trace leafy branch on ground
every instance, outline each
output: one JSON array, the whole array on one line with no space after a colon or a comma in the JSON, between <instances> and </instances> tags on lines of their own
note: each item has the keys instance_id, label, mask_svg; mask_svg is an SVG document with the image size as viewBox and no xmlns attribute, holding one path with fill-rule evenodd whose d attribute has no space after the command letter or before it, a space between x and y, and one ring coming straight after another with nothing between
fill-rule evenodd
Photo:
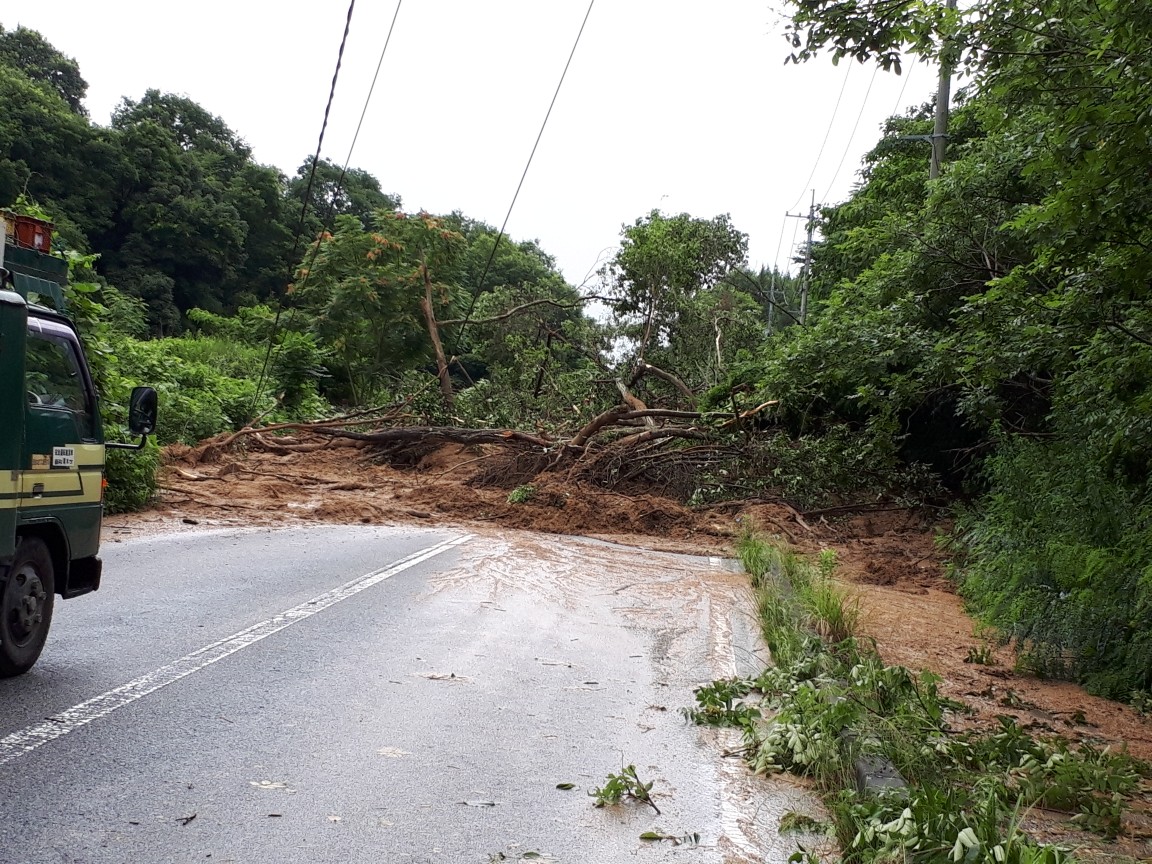
<instances>
[{"instance_id":1,"label":"leafy branch on ground","mask_svg":"<svg viewBox=\"0 0 1152 864\"><path fill-rule=\"evenodd\" d=\"M778 826L780 833L822 833L827 830L827 825L806 814L793 811L788 811L782 815Z\"/></svg>"},{"instance_id":2,"label":"leafy branch on ground","mask_svg":"<svg viewBox=\"0 0 1152 864\"><path fill-rule=\"evenodd\" d=\"M760 716L760 710L755 705L740 701L754 692L754 683L746 679L734 678L717 680L694 690L698 708L683 707L681 711L685 718L699 725L724 726L742 726L751 723Z\"/></svg>"},{"instance_id":3,"label":"leafy branch on ground","mask_svg":"<svg viewBox=\"0 0 1152 864\"><path fill-rule=\"evenodd\" d=\"M657 831L648 831L641 834L639 839L645 841L670 841L674 846L687 845L698 845L700 841L700 834L695 832L678 835L667 834Z\"/></svg>"},{"instance_id":4,"label":"leafy branch on ground","mask_svg":"<svg viewBox=\"0 0 1152 864\"><path fill-rule=\"evenodd\" d=\"M516 487L509 495L507 499L509 504L522 504L532 501L536 494L536 490L533 485L527 484Z\"/></svg>"},{"instance_id":5,"label":"leafy branch on ground","mask_svg":"<svg viewBox=\"0 0 1152 864\"><path fill-rule=\"evenodd\" d=\"M617 804L626 799L637 801L651 806L658 816L661 812L652 799L651 790L655 781L643 782L639 777L634 765L630 764L621 769L619 773L609 773L604 785L587 793L595 798L594 806L601 807Z\"/></svg>"}]
</instances>

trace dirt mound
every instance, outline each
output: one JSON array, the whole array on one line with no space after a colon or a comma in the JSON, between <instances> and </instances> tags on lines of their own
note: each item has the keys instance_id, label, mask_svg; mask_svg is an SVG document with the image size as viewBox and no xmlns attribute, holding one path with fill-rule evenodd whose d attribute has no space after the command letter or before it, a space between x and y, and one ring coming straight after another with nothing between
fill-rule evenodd
<instances>
[{"instance_id":1,"label":"dirt mound","mask_svg":"<svg viewBox=\"0 0 1152 864\"><path fill-rule=\"evenodd\" d=\"M568 482L558 476L537 476L532 484L517 484L524 492L522 501L500 489L485 489L474 483L447 489L440 486L422 486L411 490L409 500L461 520L478 519L498 522L502 525L560 534L649 534L687 539L701 532L696 515L676 502L652 496L629 497Z\"/></svg>"},{"instance_id":2,"label":"dirt mound","mask_svg":"<svg viewBox=\"0 0 1152 864\"><path fill-rule=\"evenodd\" d=\"M178 446L167 449L158 511L168 510L197 521L274 523L284 521L383 522L422 519L468 523L492 523L550 533L602 536L642 545L649 538L678 542L680 550L713 553L726 551L741 525L730 513L692 510L669 498L643 494L627 496L567 477L567 471L548 472L552 459L543 453L490 446L442 445L400 462L378 458L372 451L344 441L283 443L278 438L273 449L251 439L226 448L214 443L193 448Z\"/></svg>"}]
</instances>

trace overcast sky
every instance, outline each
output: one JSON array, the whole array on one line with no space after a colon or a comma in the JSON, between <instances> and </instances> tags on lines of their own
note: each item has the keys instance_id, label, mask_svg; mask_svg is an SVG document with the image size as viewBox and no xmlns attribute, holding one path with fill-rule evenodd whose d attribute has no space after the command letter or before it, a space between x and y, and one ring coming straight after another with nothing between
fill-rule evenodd
<instances>
[{"instance_id":1,"label":"overcast sky","mask_svg":"<svg viewBox=\"0 0 1152 864\"><path fill-rule=\"evenodd\" d=\"M819 202L843 200L853 185L862 154L872 147L883 119L897 109L929 99L935 76L922 65L900 77L828 59L788 66L778 0L597 0L507 229L514 239L536 238L557 261L569 281L578 284L617 243L621 227L653 209L708 218L725 211L750 238L750 262L770 265L778 258L785 267L799 220L785 220L784 211L805 209L813 186ZM500 226L585 13L588 0L404 0L351 164L376 174L385 191L401 194L406 211L462 212ZM121 97L139 98L148 87L185 95L221 117L251 145L258 160L292 173L314 149L348 4L340 0L317 2L124 0L51 0L3 13L0 24L36 28L61 51L76 58L89 85L87 105L93 120L103 124ZM396 6L394 0L361 0L357 3L323 153L343 164ZM817 158L842 87L843 96L822 155Z\"/></svg>"}]
</instances>

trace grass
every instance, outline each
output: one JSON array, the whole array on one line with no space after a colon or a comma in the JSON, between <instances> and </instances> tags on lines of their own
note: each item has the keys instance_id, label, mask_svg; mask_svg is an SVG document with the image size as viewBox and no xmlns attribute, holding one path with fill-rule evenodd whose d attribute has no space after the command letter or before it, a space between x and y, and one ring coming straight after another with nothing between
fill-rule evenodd
<instances>
[{"instance_id":1,"label":"grass","mask_svg":"<svg viewBox=\"0 0 1152 864\"><path fill-rule=\"evenodd\" d=\"M903 860L960 864L1059 864L1070 859L1070 850L1030 838L1022 826L1033 807L1065 813L1071 830L1087 830L1110 839L1120 831L1126 802L1150 770L1125 754L1094 750L1058 739L1038 740L1005 716L993 732L958 732L949 723L965 706L939 695L937 676L885 665L873 646L859 637L860 610L857 598L835 581L836 559L830 550L808 559L776 547L751 529L740 537L736 549L751 579L763 634L772 652L773 665L755 679L719 681L696 691L697 707L684 712L694 721L742 729L747 761L755 772L788 772L812 779L830 814L842 861L879 864ZM896 767L909 784L907 791L872 794L856 789L854 764L862 756L882 757ZM810 864L819 860L818 853L804 847L792 858Z\"/></svg>"},{"instance_id":2,"label":"grass","mask_svg":"<svg viewBox=\"0 0 1152 864\"><path fill-rule=\"evenodd\" d=\"M535 498L536 490L533 485L529 484L520 486L512 490L509 494L507 500L509 504L522 504L527 503Z\"/></svg>"}]
</instances>

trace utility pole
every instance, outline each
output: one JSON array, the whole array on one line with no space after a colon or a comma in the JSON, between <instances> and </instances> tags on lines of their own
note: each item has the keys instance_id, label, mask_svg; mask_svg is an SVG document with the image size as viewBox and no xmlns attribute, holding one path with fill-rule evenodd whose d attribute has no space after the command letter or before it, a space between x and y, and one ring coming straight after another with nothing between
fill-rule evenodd
<instances>
[{"instance_id":1,"label":"utility pole","mask_svg":"<svg viewBox=\"0 0 1152 864\"><path fill-rule=\"evenodd\" d=\"M948 135L951 80L953 71L953 65L951 59L945 55L950 51L946 40L941 47L939 82L936 103L934 130L931 138L932 150L930 169L930 178L935 179L939 177L946 153ZM957 0L947 0L946 9L951 10L957 9Z\"/></svg>"},{"instance_id":2,"label":"utility pole","mask_svg":"<svg viewBox=\"0 0 1152 864\"><path fill-rule=\"evenodd\" d=\"M815 225L815 191L814 188L811 192L811 202L808 214L796 214L786 213L786 217L807 219L807 238L804 263L802 271L801 298L801 304L799 318L799 322L802 326L806 320L810 284L811 258Z\"/></svg>"}]
</instances>

